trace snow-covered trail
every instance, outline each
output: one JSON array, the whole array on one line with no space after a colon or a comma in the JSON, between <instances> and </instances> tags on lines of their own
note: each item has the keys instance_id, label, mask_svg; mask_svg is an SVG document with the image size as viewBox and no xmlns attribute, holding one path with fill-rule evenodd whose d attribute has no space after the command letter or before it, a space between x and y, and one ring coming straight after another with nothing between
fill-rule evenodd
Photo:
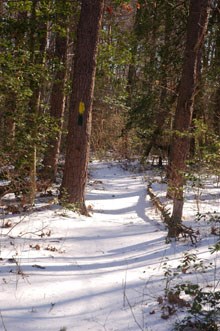
<instances>
[{"instance_id":1,"label":"snow-covered trail","mask_svg":"<svg viewBox=\"0 0 220 331\"><path fill-rule=\"evenodd\" d=\"M146 183L144 183L141 175L138 175L127 172L121 168L118 164L114 165L107 163L97 163L91 167L92 177L95 178L93 188L87 196L87 199L92 201L90 202L95 205L95 217L99 219L97 213L103 213L105 216L105 220L109 221L125 223L134 221L140 223L148 223L149 219L145 212L147 206L146 195ZM120 215L122 216L120 221Z\"/></svg>"},{"instance_id":2,"label":"snow-covered trail","mask_svg":"<svg viewBox=\"0 0 220 331\"><path fill-rule=\"evenodd\" d=\"M92 177L88 186L87 202L92 208L92 217L83 217L67 211L63 212L58 209L43 210L37 213L31 214L17 227L11 237L16 238L16 233L22 233L22 237L18 239L11 239L12 243L6 244L1 247L3 260L0 272L1 282L0 309L4 323L0 323L0 330L15 331L61 331L109 330L132 331L140 330L140 326L145 330L157 330L158 327L152 316L152 322L147 321L142 308L146 308L146 298L153 295L165 286L157 275L162 258L171 253L170 247L166 246L164 240L166 233L161 226L148 217L152 212L152 208L146 198L146 186L141 175L135 175L125 171L117 164L101 163L92 163L91 168ZM47 231L51 230L51 236L41 238L29 233L34 229L46 227ZM19 265L10 264L8 259L14 257ZM22 273L17 273L19 266Z\"/></svg>"}]
</instances>

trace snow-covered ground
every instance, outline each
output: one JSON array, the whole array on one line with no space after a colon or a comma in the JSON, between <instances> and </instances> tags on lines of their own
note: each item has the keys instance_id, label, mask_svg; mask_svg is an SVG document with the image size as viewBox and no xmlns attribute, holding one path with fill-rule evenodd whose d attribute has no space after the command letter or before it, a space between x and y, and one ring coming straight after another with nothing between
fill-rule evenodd
<instances>
[{"instance_id":1,"label":"snow-covered ground","mask_svg":"<svg viewBox=\"0 0 220 331\"><path fill-rule=\"evenodd\" d=\"M198 231L199 240L196 246L192 245L189 238L166 244L167 231L163 222L146 194L147 179L152 179L152 173L148 172L140 174L124 170L118 162L92 162L90 166L90 179L87 190L87 204L91 210L91 217L85 217L57 205L51 197L39 199L35 211L22 214L9 214L1 216L0 259L0 331L84 331L88 330L97 331L171 331L175 321L180 320L184 309L179 309L167 319L160 318L164 314L163 301L165 288L172 287L181 280L185 282L189 280L209 286L218 286L220 281L219 270L220 264L219 253L210 254L209 248L220 238L210 234L211 225L203 221L195 223L195 216L199 209L200 214L220 211L220 187L214 184L199 191L195 189L187 192L184 213L185 225L193 225ZM200 264L199 268L179 273L176 277L175 272L185 253L190 254L195 253ZM154 183L153 188L161 199L165 201L165 184ZM171 276L166 276L169 272Z\"/></svg>"}]
</instances>

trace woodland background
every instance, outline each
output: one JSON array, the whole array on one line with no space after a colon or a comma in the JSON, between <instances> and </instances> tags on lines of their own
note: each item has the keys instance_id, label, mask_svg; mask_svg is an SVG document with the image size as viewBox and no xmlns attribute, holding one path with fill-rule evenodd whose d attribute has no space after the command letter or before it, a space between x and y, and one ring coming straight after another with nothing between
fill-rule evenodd
<instances>
[{"instance_id":1,"label":"woodland background","mask_svg":"<svg viewBox=\"0 0 220 331\"><path fill-rule=\"evenodd\" d=\"M194 183L201 171L219 177L220 152L220 1L189 1L143 0L137 1L103 0L2 0L0 7L0 63L1 67L0 96L0 163L2 184L0 189L1 197L8 193L14 192L24 208L33 205L37 191L45 190L56 180L58 171L64 171L59 200L72 204L83 213L87 213L84 195L90 153L101 159L110 154L116 159L127 159L138 158L144 165L150 156L158 158L159 166L166 166L168 185L167 195L173 199L173 214L167 218L170 237L176 237L181 229L184 188L185 181L190 179ZM59 161L65 156L65 169Z\"/></svg>"},{"instance_id":2,"label":"woodland background","mask_svg":"<svg viewBox=\"0 0 220 331\"><path fill-rule=\"evenodd\" d=\"M220 326L219 256L220 246L220 196L219 192L220 174L220 0L0 0L0 228L0 327L4 330L74 330L132 330L218 331Z\"/></svg>"}]
</instances>

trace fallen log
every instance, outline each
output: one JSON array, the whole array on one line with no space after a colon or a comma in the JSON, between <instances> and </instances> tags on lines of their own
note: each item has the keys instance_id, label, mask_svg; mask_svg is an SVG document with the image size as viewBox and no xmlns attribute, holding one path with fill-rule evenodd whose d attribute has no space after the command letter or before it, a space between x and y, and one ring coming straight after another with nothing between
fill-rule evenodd
<instances>
[{"instance_id":1,"label":"fallen log","mask_svg":"<svg viewBox=\"0 0 220 331\"><path fill-rule=\"evenodd\" d=\"M160 200L153 191L151 184L152 186L151 182L147 187L147 192L150 197L152 202L156 209L157 210L159 210L165 223L168 225L170 221L170 213L168 209L162 204Z\"/></svg>"},{"instance_id":2,"label":"fallen log","mask_svg":"<svg viewBox=\"0 0 220 331\"><path fill-rule=\"evenodd\" d=\"M156 196L156 195L152 188L152 183L149 183L147 187L147 192L150 197L152 202L156 209L160 211L162 217L168 228L171 226L172 226L172 222L170 214L170 211L163 205L158 196ZM185 238L189 237L193 245L194 244L197 242L197 235L195 231L190 227L187 227L181 223L177 225L176 234L176 239L178 239L180 235L184 238Z\"/></svg>"}]
</instances>

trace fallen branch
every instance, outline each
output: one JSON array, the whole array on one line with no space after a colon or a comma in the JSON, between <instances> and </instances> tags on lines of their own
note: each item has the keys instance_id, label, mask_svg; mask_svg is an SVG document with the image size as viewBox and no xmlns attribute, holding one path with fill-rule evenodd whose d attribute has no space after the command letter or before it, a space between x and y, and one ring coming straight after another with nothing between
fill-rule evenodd
<instances>
[{"instance_id":1,"label":"fallen branch","mask_svg":"<svg viewBox=\"0 0 220 331\"><path fill-rule=\"evenodd\" d=\"M147 192L150 197L152 202L156 209L160 211L163 219L168 226L171 219L169 210L167 210L165 206L162 204L160 200L153 191L152 186L151 188L151 183L150 183L147 188Z\"/></svg>"},{"instance_id":2,"label":"fallen branch","mask_svg":"<svg viewBox=\"0 0 220 331\"><path fill-rule=\"evenodd\" d=\"M11 186L12 185L8 184L4 186L0 186L0 199L1 199L6 195L10 193L14 193L14 191Z\"/></svg>"},{"instance_id":3,"label":"fallen branch","mask_svg":"<svg viewBox=\"0 0 220 331\"><path fill-rule=\"evenodd\" d=\"M157 197L152 188L151 183L149 183L147 187L147 192L150 197L152 202L156 209L157 210L159 210L164 221L168 227L168 228L172 226L172 222L170 214L170 212L162 203L159 198L160 197ZM176 237L177 239L180 235L184 238L185 238L189 237L193 245L194 244L197 242L197 235L195 231L190 227L187 227L181 223L177 225L176 232Z\"/></svg>"},{"instance_id":4,"label":"fallen branch","mask_svg":"<svg viewBox=\"0 0 220 331\"><path fill-rule=\"evenodd\" d=\"M177 237L180 235L184 238L187 239L185 238L189 237L192 243L192 244L196 244L197 242L197 235L195 231L190 227L188 227L182 224L178 224L177 227L176 231Z\"/></svg>"}]
</instances>

